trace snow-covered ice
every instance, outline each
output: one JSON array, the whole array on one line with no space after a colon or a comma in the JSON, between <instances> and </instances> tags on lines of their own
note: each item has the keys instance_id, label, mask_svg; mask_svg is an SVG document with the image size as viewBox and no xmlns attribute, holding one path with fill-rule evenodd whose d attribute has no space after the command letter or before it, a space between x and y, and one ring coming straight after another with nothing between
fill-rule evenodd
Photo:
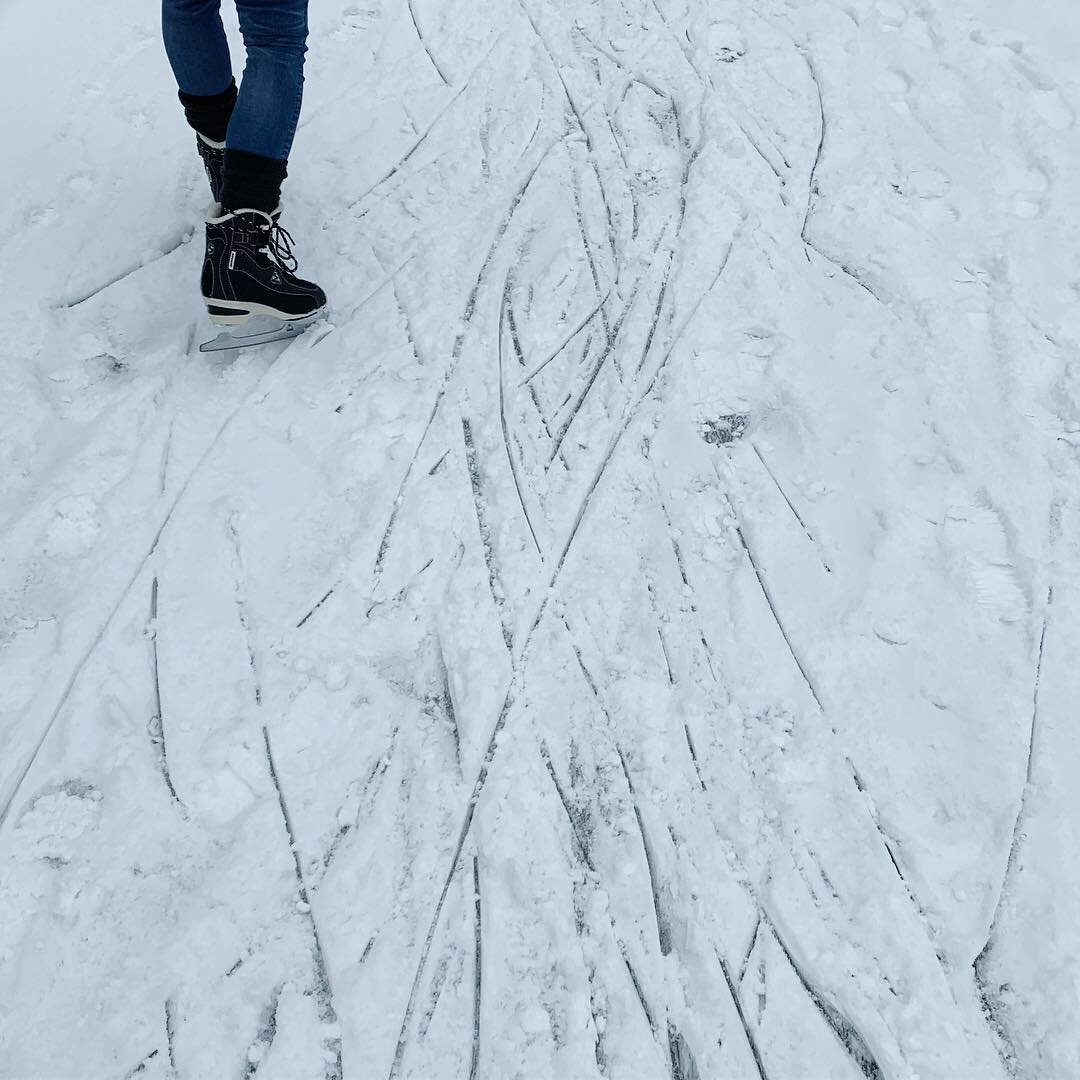
<instances>
[{"instance_id":1,"label":"snow-covered ice","mask_svg":"<svg viewBox=\"0 0 1080 1080\"><path fill-rule=\"evenodd\" d=\"M404 1078L491 1080L1076 1080L1080 1075L1080 665L1080 259L1077 255L1080 9L1067 2L875 0L464 0L313 4L306 104L285 195L303 266L331 295L329 319L297 340L209 358L197 283L206 183L177 106L151 3L42 5L0 2L3 175L0 257L0 1068L2 1080Z\"/></svg>"}]
</instances>

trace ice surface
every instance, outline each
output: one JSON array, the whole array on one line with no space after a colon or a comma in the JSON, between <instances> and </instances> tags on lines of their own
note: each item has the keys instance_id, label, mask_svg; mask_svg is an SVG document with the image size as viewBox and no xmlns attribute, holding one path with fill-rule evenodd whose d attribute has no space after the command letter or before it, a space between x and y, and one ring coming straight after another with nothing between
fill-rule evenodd
<instances>
[{"instance_id":1,"label":"ice surface","mask_svg":"<svg viewBox=\"0 0 1080 1080\"><path fill-rule=\"evenodd\" d=\"M0 1079L251 1078L681 1080L1076 1080L1080 1075L1079 701L1080 697L1080 264L1076 255L1080 14L1069 4L641 0L313 3L307 97L285 196L304 271L327 287L332 306L318 333L230 354L200 355L210 331L196 291L205 179L175 101L152 4L68 5L62 20L27 0L0 2L4 198L0 212L0 871Z\"/></svg>"}]
</instances>

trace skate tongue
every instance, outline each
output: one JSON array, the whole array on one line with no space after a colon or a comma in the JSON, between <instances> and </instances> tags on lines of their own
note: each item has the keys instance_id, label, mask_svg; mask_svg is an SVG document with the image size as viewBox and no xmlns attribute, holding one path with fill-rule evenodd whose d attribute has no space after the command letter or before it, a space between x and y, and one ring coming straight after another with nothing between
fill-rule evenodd
<instances>
[{"instance_id":1,"label":"skate tongue","mask_svg":"<svg viewBox=\"0 0 1080 1080\"><path fill-rule=\"evenodd\" d=\"M318 317L321 312L316 312L310 315L290 320L280 320L268 315L260 315L254 316L241 326L225 332L200 345L200 351L205 353L250 347L295 337L304 332Z\"/></svg>"}]
</instances>

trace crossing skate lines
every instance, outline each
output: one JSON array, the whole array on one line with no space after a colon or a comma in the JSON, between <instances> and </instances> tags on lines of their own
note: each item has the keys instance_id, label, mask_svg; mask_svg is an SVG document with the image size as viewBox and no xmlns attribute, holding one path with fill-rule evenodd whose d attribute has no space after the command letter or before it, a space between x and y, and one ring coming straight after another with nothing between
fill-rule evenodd
<instances>
[{"instance_id":1,"label":"crossing skate lines","mask_svg":"<svg viewBox=\"0 0 1080 1080\"><path fill-rule=\"evenodd\" d=\"M378 587L400 513L420 459L447 395L454 383L466 343L470 335L481 291L490 278L490 272L519 208L548 157L563 140L555 137L541 149L511 196L508 207L499 218L494 234L466 300L461 321L450 350L450 355L435 392L427 421L403 475L389 513L386 526L378 543L372 571L373 585ZM343 573L308 610L298 624L299 629L337 593L344 579ZM409 330L411 345L418 349L415 339Z\"/></svg>"},{"instance_id":2,"label":"crossing skate lines","mask_svg":"<svg viewBox=\"0 0 1080 1080\"><path fill-rule=\"evenodd\" d=\"M497 37L490 47L423 131L401 157L376 181L346 205L346 210L354 210L367 200L378 190L399 174L427 141L453 107L471 86L474 78L483 68L494 52L501 38ZM370 209L365 209L360 212L360 217L366 216Z\"/></svg>"},{"instance_id":3,"label":"crossing skate lines","mask_svg":"<svg viewBox=\"0 0 1080 1080\"><path fill-rule=\"evenodd\" d=\"M933 928L925 910L915 893L901 864L899 843L889 832L882 821L875 801L850 755L840 747L837 751L860 797L861 804L902 886L907 900L916 915L943 973L948 976L949 966L936 940ZM785 625L762 568L745 536L738 513L728 493L723 496L728 505L732 527L754 575L773 620L820 716L824 719L834 740L838 734L801 654L797 649ZM713 466L723 491L724 484L714 461Z\"/></svg>"},{"instance_id":4,"label":"crossing skate lines","mask_svg":"<svg viewBox=\"0 0 1080 1080\"><path fill-rule=\"evenodd\" d=\"M111 628L116 617L157 550L161 539L193 483L227 431L242 412L253 403L260 387L284 349L278 351L241 396L236 405L229 410L162 515L144 554L137 560L133 570L84 650L74 665L30 753L17 774L12 789L0 807L0 829L4 826L16 798L58 719L64 710L84 670Z\"/></svg>"},{"instance_id":5,"label":"crossing skate lines","mask_svg":"<svg viewBox=\"0 0 1080 1080\"><path fill-rule=\"evenodd\" d=\"M399 1076L404 1060L417 1001L446 900L472 826L479 801L494 766L499 738L508 720L522 676L528 648L541 621L589 507L622 439L635 419L640 407L653 393L676 348L707 297L715 287L728 263L733 245L732 240L716 272L679 327L671 332L663 354L643 381L639 377L653 347L654 335L650 333L627 400L593 475L579 498L577 508L562 542L556 545L557 558L541 570L538 579L525 593L534 598L528 618L518 622L528 630L516 638L503 635L511 660L510 682L497 715L467 803L457 841L451 854L429 927L421 947L389 1075L390 1080ZM483 491L478 482L479 470L469 469L474 495L479 504ZM484 556L489 568L489 581L495 573L496 559L493 549ZM653 319L653 333L660 320L660 304Z\"/></svg>"}]
</instances>

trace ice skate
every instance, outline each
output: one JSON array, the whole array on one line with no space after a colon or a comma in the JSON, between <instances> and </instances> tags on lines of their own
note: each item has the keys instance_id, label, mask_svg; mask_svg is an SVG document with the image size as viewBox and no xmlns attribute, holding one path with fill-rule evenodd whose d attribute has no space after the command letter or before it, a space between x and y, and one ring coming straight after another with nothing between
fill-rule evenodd
<instances>
[{"instance_id":1,"label":"ice skate","mask_svg":"<svg viewBox=\"0 0 1080 1080\"><path fill-rule=\"evenodd\" d=\"M236 348L292 337L304 330L321 314L327 300L321 287L296 276L297 261L292 251L292 236L279 224L278 215L251 209L227 211L216 205L214 214L206 221L206 252L202 275L202 293L212 323L229 329L219 337L201 346L202 352Z\"/></svg>"}]
</instances>

